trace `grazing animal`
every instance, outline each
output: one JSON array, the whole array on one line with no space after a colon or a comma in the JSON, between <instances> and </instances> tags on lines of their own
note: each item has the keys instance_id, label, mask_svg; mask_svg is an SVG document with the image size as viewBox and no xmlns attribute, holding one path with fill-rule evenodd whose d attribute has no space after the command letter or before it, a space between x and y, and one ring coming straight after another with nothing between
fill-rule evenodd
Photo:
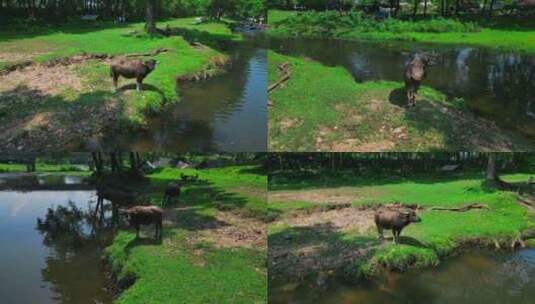
<instances>
[{"instance_id":1,"label":"grazing animal","mask_svg":"<svg viewBox=\"0 0 535 304\"><path fill-rule=\"evenodd\" d=\"M163 218L163 210L156 206L135 206L126 210L126 214L127 214L130 225L136 229L136 238L139 238L140 225L148 225L155 224L155 239L160 239L161 241L162 236L161 234Z\"/></svg>"},{"instance_id":2,"label":"grazing animal","mask_svg":"<svg viewBox=\"0 0 535 304\"><path fill-rule=\"evenodd\" d=\"M393 240L394 244L399 243L400 234L403 228L412 223L420 222L421 220L416 214L413 210L408 211L390 210L392 209L380 208L375 213L375 221L379 235L379 239L384 240L383 229L392 229L393 235Z\"/></svg>"},{"instance_id":3,"label":"grazing animal","mask_svg":"<svg viewBox=\"0 0 535 304\"><path fill-rule=\"evenodd\" d=\"M157 61L153 59L145 61L139 60L129 60L125 58L121 58L111 63L110 68L110 74L113 79L113 83L116 90L117 90L118 80L119 76L129 79L136 78L136 88L138 92L142 89L142 84L145 77L153 71L156 67Z\"/></svg>"},{"instance_id":4,"label":"grazing animal","mask_svg":"<svg viewBox=\"0 0 535 304\"><path fill-rule=\"evenodd\" d=\"M410 59L405 68L404 73L405 87L407 95L408 102L408 106L416 106L416 95L420 86L422 81L426 78L426 69L431 59L427 55L419 54L414 54Z\"/></svg>"},{"instance_id":5,"label":"grazing animal","mask_svg":"<svg viewBox=\"0 0 535 304\"><path fill-rule=\"evenodd\" d=\"M170 183L169 183L165 191L163 203L165 206L172 198L177 197L178 200L181 192L181 187L182 187L181 183L177 182L172 182Z\"/></svg>"}]
</instances>

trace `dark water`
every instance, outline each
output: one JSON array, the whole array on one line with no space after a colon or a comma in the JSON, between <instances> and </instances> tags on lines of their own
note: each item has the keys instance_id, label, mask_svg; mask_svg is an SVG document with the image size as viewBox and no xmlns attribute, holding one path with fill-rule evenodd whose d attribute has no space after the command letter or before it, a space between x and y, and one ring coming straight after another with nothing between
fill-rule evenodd
<instances>
[{"instance_id":1,"label":"dark water","mask_svg":"<svg viewBox=\"0 0 535 304\"><path fill-rule=\"evenodd\" d=\"M130 150L143 151L175 151L179 152L204 151L257 152L267 151L267 51L262 45L263 37L254 37L261 34L255 34L244 42L229 45L224 49L232 57L232 65L228 72L208 80L180 85L179 90L181 101L165 109L164 114L150 119L148 127L149 131L142 134L132 134L126 140L125 144Z\"/></svg>"},{"instance_id":2,"label":"dark water","mask_svg":"<svg viewBox=\"0 0 535 304\"><path fill-rule=\"evenodd\" d=\"M456 304L529 304L534 303L535 295L535 249L527 249L511 253L501 253L479 252L466 254L442 263L435 269L420 271L413 271L403 274L392 274L372 282L362 283L349 283L342 280L332 280L322 287L318 287L314 282L305 283L301 285L291 284L271 283L269 291L269 303L331 303L354 304Z\"/></svg>"},{"instance_id":3,"label":"dark water","mask_svg":"<svg viewBox=\"0 0 535 304\"><path fill-rule=\"evenodd\" d=\"M0 173L0 190L5 189L36 190L42 189L53 190L77 190L92 189L92 188L83 176L42 173Z\"/></svg>"},{"instance_id":4,"label":"dark water","mask_svg":"<svg viewBox=\"0 0 535 304\"><path fill-rule=\"evenodd\" d=\"M112 303L112 299L105 289L105 279L100 258L106 242L104 236L93 230L86 216L90 201L97 200L95 191L82 190L66 191L46 191L41 190L29 192L0 191L0 302L13 304L24 303L66 303L79 304ZM37 225L38 217L42 220L55 218L55 224L60 223L65 228L61 231ZM47 208L53 208L52 214Z\"/></svg>"},{"instance_id":5,"label":"dark water","mask_svg":"<svg viewBox=\"0 0 535 304\"><path fill-rule=\"evenodd\" d=\"M412 52L419 50L432 52L438 55L436 64L428 69L428 78L423 83L444 93L450 98L463 98L473 112L497 122L502 127L509 128L535 139L535 78L535 57L512 52L501 52L483 48L459 46L448 46L424 44L390 43L374 43L338 40L294 39L272 39L270 46L276 51L286 54L306 56L330 66L342 66L349 70L357 81L378 80L385 80L403 82L403 71L405 63Z\"/></svg>"}]
</instances>

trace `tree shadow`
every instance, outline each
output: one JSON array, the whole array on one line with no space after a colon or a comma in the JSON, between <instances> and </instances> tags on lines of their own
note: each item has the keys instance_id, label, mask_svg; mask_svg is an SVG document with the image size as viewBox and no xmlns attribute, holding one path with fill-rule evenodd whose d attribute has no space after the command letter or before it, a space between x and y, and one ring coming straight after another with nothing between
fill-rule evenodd
<instances>
[{"instance_id":1,"label":"tree shadow","mask_svg":"<svg viewBox=\"0 0 535 304\"><path fill-rule=\"evenodd\" d=\"M407 107L408 103L406 92L404 88L399 88L392 90L389 95L389 100L391 104L401 107Z\"/></svg>"},{"instance_id":2,"label":"tree shadow","mask_svg":"<svg viewBox=\"0 0 535 304\"><path fill-rule=\"evenodd\" d=\"M4 127L0 134L5 139L0 145L0 152L16 152L22 149L26 152L57 152L80 151L113 151L120 148L121 142L104 142L103 138L116 137L134 124L129 117L127 105L113 92L100 90L81 93L73 100L62 95L52 95L37 89L30 88L23 85L4 92L0 95L0 124Z\"/></svg>"},{"instance_id":3,"label":"tree shadow","mask_svg":"<svg viewBox=\"0 0 535 304\"><path fill-rule=\"evenodd\" d=\"M347 267L354 267L354 264L375 249L380 244L375 237L362 235L347 235L339 231L330 222L308 226L292 227L268 235L268 258L270 273L270 281L279 277L302 279L312 273L333 271L338 272L348 271Z\"/></svg>"},{"instance_id":4,"label":"tree shadow","mask_svg":"<svg viewBox=\"0 0 535 304\"><path fill-rule=\"evenodd\" d=\"M144 91L152 91L158 93L161 97L164 102L168 102L163 91L157 87L151 84L143 83L142 86L141 90ZM118 92L134 91L137 89L137 85L134 83L130 83L132 84L127 84L120 87L117 91Z\"/></svg>"}]
</instances>

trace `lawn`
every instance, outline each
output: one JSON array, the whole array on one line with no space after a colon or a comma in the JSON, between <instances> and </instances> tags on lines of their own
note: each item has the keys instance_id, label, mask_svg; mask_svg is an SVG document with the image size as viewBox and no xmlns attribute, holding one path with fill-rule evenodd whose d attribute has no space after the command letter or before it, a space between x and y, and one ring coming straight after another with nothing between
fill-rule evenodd
<instances>
[{"instance_id":1,"label":"lawn","mask_svg":"<svg viewBox=\"0 0 535 304\"><path fill-rule=\"evenodd\" d=\"M353 276L372 276L384 269L405 270L412 267L423 267L436 265L443 259L461 250L469 249L474 246L507 247L526 230L535 228L535 218L533 213L517 201L515 193L492 190L482 185L483 177L472 174L465 175L459 174L451 177L424 176L401 178L388 181L384 178L354 177L352 183L349 178L337 183L333 181L323 188L316 183L309 187L306 182L292 184L287 182L270 186L270 190L269 209L276 219L269 226L269 236L270 248L284 245L298 234L300 239L305 241L294 247L292 254L297 254L305 248L315 248L313 244L328 244L319 252L315 253L320 260L339 259L343 263L334 266ZM381 244L377 241L371 206L396 202L407 204L416 204L421 207L417 212L423 221L408 226L402 233L401 245L393 245L390 238L390 232L385 232L388 240ZM488 208L459 212L430 210L429 207L458 207L472 203L484 204ZM501 176L505 180L511 182L525 182L534 173L526 174L519 173ZM348 263L336 252L343 252L342 247L361 254ZM301 215L304 223L314 223L307 225L292 225L291 219ZM319 221L323 216L338 228L325 228L326 223ZM336 203L325 203L331 201L345 201L350 202L349 206L336 207ZM311 201L302 200L306 193L315 199ZM359 225L354 222L356 217L361 219ZM308 257L315 255L308 252Z\"/></svg>"},{"instance_id":2,"label":"lawn","mask_svg":"<svg viewBox=\"0 0 535 304\"><path fill-rule=\"evenodd\" d=\"M266 259L267 243L249 243L243 240L224 245L223 240L232 238L232 234L224 234L237 228L239 236L247 235L249 229L262 229L266 208L266 194L267 178L254 166L236 166L203 170L186 169L182 170L168 168L148 176L150 183L144 191L148 191L150 199L154 204L159 204L166 184L184 174L192 175L197 174L202 182L184 187L179 202L166 206L166 218L164 225L163 241L160 245L145 238L136 241L133 231L121 231L107 250L114 272L118 274L120 279L135 278L135 283L121 294L116 303L263 303L267 302Z\"/></svg>"},{"instance_id":3,"label":"lawn","mask_svg":"<svg viewBox=\"0 0 535 304\"><path fill-rule=\"evenodd\" d=\"M217 49L220 41L241 40L240 36L232 33L227 22L195 24L194 18L183 18L160 22L159 27L172 29L174 35L152 37L143 32L143 23L120 25L109 22L87 23L70 23L52 26L7 27L0 30L0 70L22 62L49 63L57 59L86 54L124 55L138 53L150 53L161 48L168 50L155 56L140 57L156 59L159 63L157 67L144 81L144 89L141 93L135 92L135 80L120 80L117 93L113 88L109 72L109 60L84 60L70 64L40 65L36 64L1 76L0 95L0 123L5 127L1 135L11 141L35 133L44 132L64 144L73 140L61 137L97 136L105 129L144 128L148 115L159 112L167 103L178 102L180 94L176 85L177 77L198 73L202 71L220 69L229 59L228 55ZM71 132L62 132L69 128Z\"/></svg>"},{"instance_id":4,"label":"lawn","mask_svg":"<svg viewBox=\"0 0 535 304\"><path fill-rule=\"evenodd\" d=\"M470 113L464 100L458 98L451 100L441 92L425 86L420 90L416 107L407 109L403 83L388 81L372 81L357 83L344 67L329 67L307 58L286 56L272 51L268 53L269 63L269 81L271 85L283 76L278 68L283 64L288 64L291 75L290 79L272 92L269 97L271 103L269 119L269 150L274 151L425 151L436 150L521 151L529 149L534 145L527 140L520 137Z\"/></svg>"}]
</instances>

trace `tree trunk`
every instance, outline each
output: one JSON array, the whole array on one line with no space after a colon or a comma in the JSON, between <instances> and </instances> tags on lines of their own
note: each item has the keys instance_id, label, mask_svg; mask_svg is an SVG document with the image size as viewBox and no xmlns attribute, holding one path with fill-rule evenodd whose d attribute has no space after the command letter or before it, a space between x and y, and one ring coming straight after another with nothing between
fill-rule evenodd
<instances>
[{"instance_id":1,"label":"tree trunk","mask_svg":"<svg viewBox=\"0 0 535 304\"><path fill-rule=\"evenodd\" d=\"M156 33L155 12L155 1L157 0L147 0L146 9L146 15L145 22L146 20L145 29L148 33L152 34Z\"/></svg>"},{"instance_id":2,"label":"tree trunk","mask_svg":"<svg viewBox=\"0 0 535 304\"><path fill-rule=\"evenodd\" d=\"M424 17L428 16L427 15L427 8L428 0L424 0Z\"/></svg>"},{"instance_id":3,"label":"tree trunk","mask_svg":"<svg viewBox=\"0 0 535 304\"><path fill-rule=\"evenodd\" d=\"M486 180L490 182L494 182L498 181L498 177L496 167L496 154L494 153L490 153L488 156Z\"/></svg>"},{"instance_id":4,"label":"tree trunk","mask_svg":"<svg viewBox=\"0 0 535 304\"><path fill-rule=\"evenodd\" d=\"M416 17L420 0L415 0L414 3L413 13L413 17Z\"/></svg>"}]
</instances>

